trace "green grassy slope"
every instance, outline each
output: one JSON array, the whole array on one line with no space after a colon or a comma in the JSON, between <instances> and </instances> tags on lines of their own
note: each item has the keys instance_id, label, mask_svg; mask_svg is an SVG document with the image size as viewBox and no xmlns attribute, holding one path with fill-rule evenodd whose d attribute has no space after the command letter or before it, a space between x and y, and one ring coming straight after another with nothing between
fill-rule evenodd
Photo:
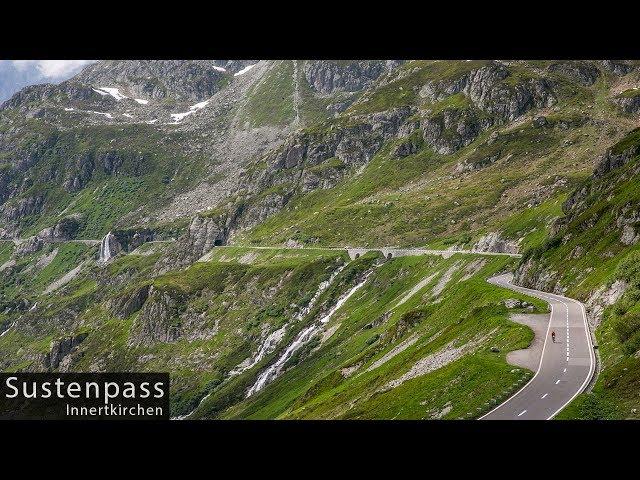
<instances>
[{"instance_id":1,"label":"green grassy slope","mask_svg":"<svg viewBox=\"0 0 640 480\"><path fill-rule=\"evenodd\" d=\"M520 241L523 249L540 245L547 235L551 221L561 215L560 206L568 194L591 174L596 158L627 131L632 123L627 117L620 115L610 100L610 90L617 80L604 74L590 87L579 85L554 72L545 72L543 76L554 83L557 101L552 108L532 111L517 121L488 129L469 145L450 155L439 155L417 138L418 152L405 157L397 157L394 149L407 139L388 141L363 169L349 170L336 158L305 168L314 173L324 170L329 174L339 172L343 179L333 188L295 194L284 209L238 239L255 245L281 243L290 239L322 245L394 245L411 246L465 244L490 231L501 231L505 237ZM420 87L426 83L450 82L488 62L413 61L405 64L384 83L366 92L345 112L335 119L309 127L309 131L320 132L359 123L359 115L370 114L404 106L415 106L422 114L468 107L469 100L460 92L434 104L419 95ZM509 67L511 74L504 82L511 84L541 77L540 69L547 67L550 62L513 62ZM533 121L538 115L544 115L546 122L543 126Z\"/></svg>"},{"instance_id":2,"label":"green grassy slope","mask_svg":"<svg viewBox=\"0 0 640 480\"><path fill-rule=\"evenodd\" d=\"M478 257L455 256L447 260L437 257L403 257L391 260L374 269L364 286L335 313L320 335L303 350L295 365L263 390L243 401L244 393L255 379L261 365L222 385L195 411L194 418L213 416L225 418L423 418L440 411L448 401L456 405L447 412L446 418L475 417L509 393L528 376L528 372L508 366L503 359L507 351L525 347L532 338L531 330L508 321L507 311L501 300L520 295L487 284L484 279L509 265L510 259L487 258L478 266ZM464 346L468 341L480 338L477 351L471 351L432 373L421 375L384 393L375 392L388 382L400 376L421 359L455 346ZM411 336L417 339L408 349L367 373L366 369ZM440 295L431 295L443 274L451 268L452 277ZM422 279L434 277L401 305L395 306ZM241 402L230 407L229 397ZM490 352L491 346L499 348L499 353ZM545 309L544 303L536 302L538 308ZM474 275L472 265L481 267Z\"/></svg>"},{"instance_id":3,"label":"green grassy slope","mask_svg":"<svg viewBox=\"0 0 640 480\"><path fill-rule=\"evenodd\" d=\"M62 215L81 214L81 225L77 238L99 238L117 225L124 215L138 208L150 213L170 201L176 193L182 191L198 179L206 163L202 158L184 153L181 134L168 135L149 125L139 124L123 126L112 125L77 127L63 132L43 123L35 124L33 120L29 125L30 132L40 132L22 136L20 149L38 151L38 162L29 170L28 177L34 179L19 197L9 200L8 207L18 203L21 199L42 196L44 200L44 210L41 214L26 216L20 220L23 236L35 234L43 228L54 225ZM95 159L93 172L88 181L79 191L72 191L63 187L69 176L78 174L81 169L79 162L84 158L96 159L108 154L112 155L120 165L112 175Z\"/></svg>"},{"instance_id":4,"label":"green grassy slope","mask_svg":"<svg viewBox=\"0 0 640 480\"><path fill-rule=\"evenodd\" d=\"M461 162L470 162L487 157L486 134L454 155L439 155L426 148L413 155L396 159L392 154L393 144L383 148L358 175L346 178L334 188L312 192L293 199L285 210L269 219L238 240L256 244L279 243L291 238L305 242L312 238L321 245L388 245L419 246L446 239L471 241L465 233L471 232L474 237L486 232L501 229L511 238L527 237L524 246L540 241L550 220L560 214L561 201L572 186L590 173L592 160L585 154L603 141L594 127L590 136L580 140L580 147L573 145L570 157L567 148L561 145L563 134L554 129L539 129L526 122L519 130L506 132L490 147L501 152L502 160L471 174L455 175L455 168ZM539 207L529 207L532 178L539 183L541 189L547 188L559 178L567 180L555 192L552 200ZM538 235L530 235L535 228Z\"/></svg>"},{"instance_id":5,"label":"green grassy slope","mask_svg":"<svg viewBox=\"0 0 640 480\"><path fill-rule=\"evenodd\" d=\"M539 268L556 271L560 282L567 290L567 295L586 301L593 291L611 286L615 281L623 281L629 286L622 298L604 311L601 324L596 331L596 337L599 348L602 370L592 392L581 396L561 414L559 418L638 418L637 412L640 407L640 400L637 393L640 386L640 361L638 357L640 325L638 321L639 275L637 268L640 248L638 244L625 245L621 241L621 228L616 227L618 219L640 204L640 172L638 168L639 156L620 168L615 169L602 178L587 180L581 187L591 192L584 202L586 207L570 217L570 222L555 237L548 240L543 247L530 251L527 255L535 259ZM613 148L613 152L621 152L640 143L637 131L633 131Z\"/></svg>"}]
</instances>

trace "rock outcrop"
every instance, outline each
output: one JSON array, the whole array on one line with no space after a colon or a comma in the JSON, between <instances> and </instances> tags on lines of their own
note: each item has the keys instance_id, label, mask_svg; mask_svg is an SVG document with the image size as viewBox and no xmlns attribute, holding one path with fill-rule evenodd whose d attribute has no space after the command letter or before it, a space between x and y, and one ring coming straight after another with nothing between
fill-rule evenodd
<instances>
[{"instance_id":1,"label":"rock outcrop","mask_svg":"<svg viewBox=\"0 0 640 480\"><path fill-rule=\"evenodd\" d=\"M74 105L81 104L86 108L98 110L102 110L110 108L115 105L116 101L113 97L101 95L94 90L91 86L80 81L74 79L57 84L44 84L27 86L14 95L0 106L0 110L15 109L28 116L34 116L34 113L42 110L41 104L46 103L64 104L69 107Z\"/></svg>"},{"instance_id":2,"label":"rock outcrop","mask_svg":"<svg viewBox=\"0 0 640 480\"><path fill-rule=\"evenodd\" d=\"M614 60L603 60L601 63L602 67L607 71L615 75L622 76L631 73L635 68L634 66L626 62Z\"/></svg>"},{"instance_id":3,"label":"rock outcrop","mask_svg":"<svg viewBox=\"0 0 640 480\"><path fill-rule=\"evenodd\" d=\"M194 101L200 101L210 97L221 88L225 73L215 68L214 62L193 60L189 61L171 60L108 60L86 67L76 79L87 84L109 87L123 87L136 97L152 99L162 99L168 97L174 97L181 100Z\"/></svg>"},{"instance_id":4,"label":"rock outcrop","mask_svg":"<svg viewBox=\"0 0 640 480\"><path fill-rule=\"evenodd\" d=\"M640 113L640 90L636 89L631 91L626 92L613 98L613 103L620 107L625 113L630 114L635 114Z\"/></svg>"},{"instance_id":5,"label":"rock outcrop","mask_svg":"<svg viewBox=\"0 0 640 480\"><path fill-rule=\"evenodd\" d=\"M519 251L518 243L512 240L505 239L497 232L492 232L480 238L473 248L474 251L481 252L508 253L518 253Z\"/></svg>"},{"instance_id":6,"label":"rock outcrop","mask_svg":"<svg viewBox=\"0 0 640 480\"><path fill-rule=\"evenodd\" d=\"M312 89L319 93L328 95L336 91L355 92L363 89L368 86L381 75L387 71L397 66L400 62L370 61L345 61L316 60L305 62L304 71L307 80Z\"/></svg>"},{"instance_id":7,"label":"rock outcrop","mask_svg":"<svg viewBox=\"0 0 640 480\"><path fill-rule=\"evenodd\" d=\"M118 318L123 319L127 318L134 313L140 310L148 298L151 287L152 286L146 285L145 286L138 288L133 291L118 297L112 299L107 302L107 308Z\"/></svg>"},{"instance_id":8,"label":"rock outcrop","mask_svg":"<svg viewBox=\"0 0 640 480\"><path fill-rule=\"evenodd\" d=\"M129 340L130 345L147 345L159 342L171 342L177 340L180 336L180 324L179 317L184 306L180 295L175 292L160 290L152 286L148 291L146 300L139 312L134 322Z\"/></svg>"},{"instance_id":9,"label":"rock outcrop","mask_svg":"<svg viewBox=\"0 0 640 480\"><path fill-rule=\"evenodd\" d=\"M463 94L469 103L465 106L447 106L430 111L422 117L421 126L425 142L441 154L449 154L471 143L482 132L490 127L512 121L522 116L531 109L548 107L556 103L556 99L551 82L543 77L509 81L513 77L510 71L503 63L493 62L488 65L453 79L427 83L420 89L420 96L437 105L454 95Z\"/></svg>"},{"instance_id":10,"label":"rock outcrop","mask_svg":"<svg viewBox=\"0 0 640 480\"><path fill-rule=\"evenodd\" d=\"M594 84L601 75L599 69L592 63L581 61L569 61L565 62L558 62L554 63L549 66L549 71L561 74L579 83L584 86L589 86Z\"/></svg>"},{"instance_id":11,"label":"rock outcrop","mask_svg":"<svg viewBox=\"0 0 640 480\"><path fill-rule=\"evenodd\" d=\"M622 296L628 288L628 284L621 280L617 280L608 287L603 286L593 292L585 304L587 312L587 318L591 327L595 329L600 323L605 308L616 303Z\"/></svg>"},{"instance_id":12,"label":"rock outcrop","mask_svg":"<svg viewBox=\"0 0 640 480\"><path fill-rule=\"evenodd\" d=\"M51 343L50 350L43 358L43 362L44 368L53 370L69 365L71 355L76 349L86 338L88 334L82 333L78 335L66 337L56 340Z\"/></svg>"}]
</instances>

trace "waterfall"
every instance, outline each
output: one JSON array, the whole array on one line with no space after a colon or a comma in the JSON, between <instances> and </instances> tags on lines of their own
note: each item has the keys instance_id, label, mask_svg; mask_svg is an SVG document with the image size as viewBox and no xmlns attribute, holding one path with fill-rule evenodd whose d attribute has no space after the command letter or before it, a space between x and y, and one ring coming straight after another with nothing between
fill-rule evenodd
<instances>
[{"instance_id":1,"label":"waterfall","mask_svg":"<svg viewBox=\"0 0 640 480\"><path fill-rule=\"evenodd\" d=\"M99 258L99 262L104 263L108 261L114 256L116 252L111 250L111 242L115 240L115 235L111 232L104 236L101 242L100 247Z\"/></svg>"},{"instance_id":2,"label":"waterfall","mask_svg":"<svg viewBox=\"0 0 640 480\"><path fill-rule=\"evenodd\" d=\"M275 350L278 344L284 337L287 325L285 325L279 329L272 332L261 344L255 356L248 358L229 372L229 377L235 376L251 368L261 361L265 356ZM344 264L339 267L331 274L330 278L320 283L315 293L307 305L296 314L295 319L300 320L304 318L311 310L320 296L328 287L339 273L347 266Z\"/></svg>"},{"instance_id":3,"label":"waterfall","mask_svg":"<svg viewBox=\"0 0 640 480\"><path fill-rule=\"evenodd\" d=\"M251 368L261 361L265 356L273 351L285 335L286 325L270 333L259 347L255 356L246 359L229 372L229 378L236 376Z\"/></svg>"},{"instance_id":4,"label":"waterfall","mask_svg":"<svg viewBox=\"0 0 640 480\"><path fill-rule=\"evenodd\" d=\"M273 351L285 336L287 324L267 336L258 349L256 355L245 360L229 372L228 378L232 378L251 368L261 361L264 357ZM295 316L296 320L300 320L306 316L311 310L320 296L328 287L336 277L347 265L346 263L336 269L327 280L320 283L317 290L307 305ZM211 395L211 392L200 400L197 407L187 414L175 418L179 420L187 418Z\"/></svg>"},{"instance_id":5,"label":"waterfall","mask_svg":"<svg viewBox=\"0 0 640 480\"><path fill-rule=\"evenodd\" d=\"M362 281L352 288L346 295L342 296L330 310L317 322L307 327L298 334L293 341L275 363L270 366L258 376L257 380L248 391L246 396L248 397L259 391L278 376L282 371L285 364L300 348L310 341L317 332L321 329L324 324L328 323L333 315L352 295L364 285L368 278L369 274L367 274Z\"/></svg>"},{"instance_id":6,"label":"waterfall","mask_svg":"<svg viewBox=\"0 0 640 480\"><path fill-rule=\"evenodd\" d=\"M328 287L334 280L337 276L347 265L346 263L335 270L331 275L329 279L320 283L317 290L309 302L296 316L296 320L300 320L304 318L311 310L314 306L320 296Z\"/></svg>"}]
</instances>

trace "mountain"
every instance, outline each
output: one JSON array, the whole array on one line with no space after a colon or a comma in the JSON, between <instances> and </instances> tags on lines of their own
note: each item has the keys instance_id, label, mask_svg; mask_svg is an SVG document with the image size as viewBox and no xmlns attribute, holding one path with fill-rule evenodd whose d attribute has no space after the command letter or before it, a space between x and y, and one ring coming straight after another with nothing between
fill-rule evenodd
<instances>
[{"instance_id":1,"label":"mountain","mask_svg":"<svg viewBox=\"0 0 640 480\"><path fill-rule=\"evenodd\" d=\"M9 98L15 93L27 85L42 83L56 83L67 79L77 73L81 68L89 63L88 61L52 61L48 60L42 61L20 61L0 60L0 104Z\"/></svg>"},{"instance_id":2,"label":"mountain","mask_svg":"<svg viewBox=\"0 0 640 480\"><path fill-rule=\"evenodd\" d=\"M508 320L513 313L546 312L545 303L486 283L492 274L513 269L520 284L584 299L601 345L602 372L592 393L583 395L565 411L568 416L634 417L632 387L606 387L636 356L633 263L638 236L635 169L640 71L636 61L463 61L193 60L189 61L100 61L58 85L30 85L14 95L0 108L0 269L0 367L4 370L118 371L137 370L169 371L172 376L172 415L194 418L476 418L533 374L507 364L506 353L530 344L532 331ZM377 249L390 246L476 251L477 255L384 256ZM371 249L356 258L346 246ZM523 254L523 258L485 255L481 252ZM604 340L607 329L618 332L617 341Z\"/></svg>"},{"instance_id":3,"label":"mountain","mask_svg":"<svg viewBox=\"0 0 640 480\"><path fill-rule=\"evenodd\" d=\"M640 192L638 188L640 177L640 128L636 128L605 152L598 161L593 174L579 185L563 204L563 215L554 223L551 234L544 244L529 251L515 273L520 284L563 293L583 299L588 307L588 318L597 337L602 372L591 394L584 396L565 414L567 418L620 418L633 417L640 377L640 326L637 299L640 292L639 248L640 232Z\"/></svg>"}]
</instances>

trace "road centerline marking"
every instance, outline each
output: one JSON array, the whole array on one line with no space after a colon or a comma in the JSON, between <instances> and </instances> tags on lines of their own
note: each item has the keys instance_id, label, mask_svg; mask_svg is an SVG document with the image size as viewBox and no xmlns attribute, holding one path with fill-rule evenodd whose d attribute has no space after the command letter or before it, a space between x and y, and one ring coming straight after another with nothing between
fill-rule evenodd
<instances>
[{"instance_id":1,"label":"road centerline marking","mask_svg":"<svg viewBox=\"0 0 640 480\"><path fill-rule=\"evenodd\" d=\"M540 399L543 399L548 396L548 393L546 393L540 397L542 398Z\"/></svg>"},{"instance_id":2,"label":"road centerline marking","mask_svg":"<svg viewBox=\"0 0 640 480\"><path fill-rule=\"evenodd\" d=\"M524 410L517 415L519 417L526 413L527 411L526 409Z\"/></svg>"}]
</instances>

